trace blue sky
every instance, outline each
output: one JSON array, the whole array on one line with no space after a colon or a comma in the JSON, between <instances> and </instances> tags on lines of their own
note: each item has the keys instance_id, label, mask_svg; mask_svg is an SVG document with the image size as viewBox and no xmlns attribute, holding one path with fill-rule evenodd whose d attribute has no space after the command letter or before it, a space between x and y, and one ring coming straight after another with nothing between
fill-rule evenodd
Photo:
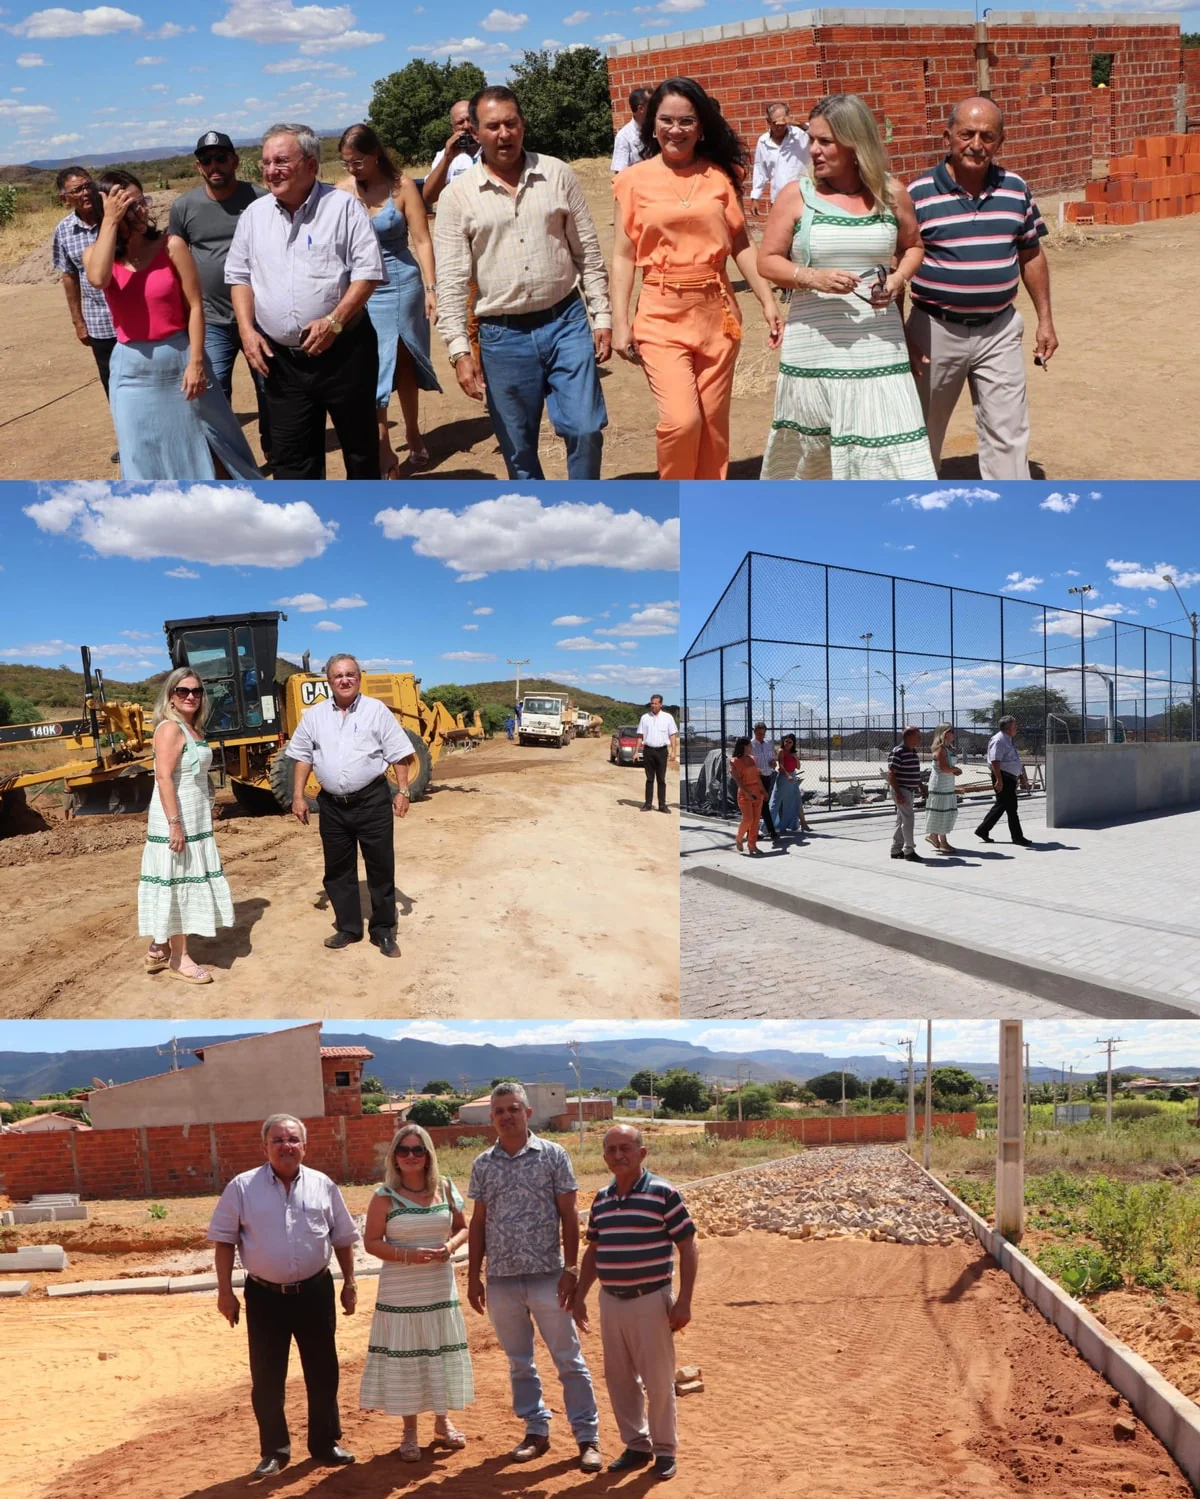
<instances>
[{"instance_id":1,"label":"blue sky","mask_svg":"<svg viewBox=\"0 0 1200 1499\"><path fill-rule=\"evenodd\" d=\"M166 619L281 608L289 618L280 628L280 652L296 660L307 648L318 663L338 648L354 652L370 670L412 670L428 685L512 678L507 658L529 661L521 670L637 702L659 689L669 697L678 680L678 529L675 486L654 483L613 485L557 484L532 497L509 484L475 482L439 489L440 504L405 505L416 486L329 484L192 485L75 483L0 486L0 533L5 541L0 578L0 661L79 668L79 645L91 645L94 663L118 680L139 680L168 666L161 626Z\"/></svg>"},{"instance_id":2,"label":"blue sky","mask_svg":"<svg viewBox=\"0 0 1200 1499\"><path fill-rule=\"evenodd\" d=\"M481 3L444 10L433 4L360 0L347 4L297 4L292 0L221 0L185 7L168 0L124 0L118 5L39 7L10 0L0 19L8 34L0 51L0 163L176 144L190 146L202 131L217 127L240 139L279 119L302 119L319 128L342 127L365 115L373 83L417 57L476 61L493 81L501 81L527 48L591 45L787 12L787 0L654 0L568 9L540 0L522 0L508 8ZM1121 9L1173 13L1166 0L1123 5L1122 0L1044 0L1043 9L1102 14ZM1200 10L1184 11L1184 29L1200 28ZM929 0L928 9L972 9L968 6Z\"/></svg>"},{"instance_id":3,"label":"blue sky","mask_svg":"<svg viewBox=\"0 0 1200 1499\"><path fill-rule=\"evenodd\" d=\"M724 1052L780 1049L840 1056L880 1053L898 1059L902 1054L898 1039L913 1037L918 1058L924 1058L925 1036L923 1020L773 1021L481 1021L475 1022L347 1020L326 1020L325 1030L339 1034L370 1034L396 1039L407 1036L442 1044L558 1045L574 1038L583 1041L637 1037L674 1037ZM1120 1025L1085 1019L1026 1021L1024 1031L1033 1064L1051 1067L1074 1066L1077 1073L1099 1071L1105 1062L1096 1038L1119 1032L1123 1044L1115 1051L1115 1065L1200 1067L1200 1028L1195 1021L1122 1021ZM0 1051L52 1051L169 1045L170 1037L215 1036L284 1029L296 1023L288 1020L132 1021L39 1020L0 1022ZM994 1063L997 1059L997 1021L933 1021L934 1059Z\"/></svg>"}]
</instances>

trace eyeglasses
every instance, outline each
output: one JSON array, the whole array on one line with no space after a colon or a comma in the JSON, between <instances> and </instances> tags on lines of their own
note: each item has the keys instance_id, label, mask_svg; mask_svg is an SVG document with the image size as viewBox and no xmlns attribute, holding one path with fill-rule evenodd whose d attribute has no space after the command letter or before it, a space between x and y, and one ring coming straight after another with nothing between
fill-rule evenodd
<instances>
[{"instance_id":1,"label":"eyeglasses","mask_svg":"<svg viewBox=\"0 0 1200 1499\"><path fill-rule=\"evenodd\" d=\"M693 116L688 116L673 118L660 115L656 119L656 128L667 129L675 128L686 129L695 128L699 123L697 118Z\"/></svg>"},{"instance_id":2,"label":"eyeglasses","mask_svg":"<svg viewBox=\"0 0 1200 1499\"><path fill-rule=\"evenodd\" d=\"M196 158L199 163L204 166L230 160L233 153L222 150L222 151L199 153Z\"/></svg>"},{"instance_id":3,"label":"eyeglasses","mask_svg":"<svg viewBox=\"0 0 1200 1499\"><path fill-rule=\"evenodd\" d=\"M194 688L182 687L177 687L174 691L174 695L200 698L203 694L203 689L199 687Z\"/></svg>"},{"instance_id":4,"label":"eyeglasses","mask_svg":"<svg viewBox=\"0 0 1200 1499\"><path fill-rule=\"evenodd\" d=\"M342 163L349 168L362 167L365 163L365 158L358 156L342 156Z\"/></svg>"},{"instance_id":5,"label":"eyeglasses","mask_svg":"<svg viewBox=\"0 0 1200 1499\"><path fill-rule=\"evenodd\" d=\"M409 1146L401 1145L396 1148L395 1154L399 1156L419 1158L425 1156L427 1152L424 1145L419 1144L414 1146Z\"/></svg>"}]
</instances>

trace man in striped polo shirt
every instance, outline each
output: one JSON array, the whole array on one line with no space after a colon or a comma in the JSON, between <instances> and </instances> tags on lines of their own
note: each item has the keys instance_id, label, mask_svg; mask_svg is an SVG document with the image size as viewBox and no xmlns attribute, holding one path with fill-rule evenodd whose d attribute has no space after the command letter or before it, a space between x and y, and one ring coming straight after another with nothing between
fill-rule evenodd
<instances>
[{"instance_id":1,"label":"man in striped polo shirt","mask_svg":"<svg viewBox=\"0 0 1200 1499\"><path fill-rule=\"evenodd\" d=\"M619 1474L653 1464L656 1479L675 1477L677 1433L673 1334L688 1326L698 1261L695 1227L676 1188L644 1169L646 1150L640 1130L630 1125L614 1125L604 1136L603 1154L614 1181L595 1195L589 1216L586 1248L574 1301L574 1319L583 1332L590 1331L585 1297L596 1279L601 1284L600 1318L606 1387L625 1450L607 1468ZM678 1297L672 1298L673 1250L679 1249L680 1283Z\"/></svg>"},{"instance_id":2,"label":"man in striped polo shirt","mask_svg":"<svg viewBox=\"0 0 1200 1499\"><path fill-rule=\"evenodd\" d=\"M889 755L887 770L887 779L892 791L896 807L896 825L891 848L891 858L896 859L903 858L911 862L924 862L915 850L914 826L915 806L917 797L924 798L918 750L920 739L920 729L910 725L903 732L901 743L894 746Z\"/></svg>"},{"instance_id":3,"label":"man in striped polo shirt","mask_svg":"<svg viewBox=\"0 0 1200 1499\"><path fill-rule=\"evenodd\" d=\"M976 422L980 476L984 479L1028 479L1029 424L1021 340L1024 323L1014 304L1019 282L1023 281L1036 310L1035 362L1045 368L1058 345L1051 314L1049 268L1039 240L1048 232L1024 179L994 161L1004 141L1004 114L990 99L970 98L954 107L945 132L947 158L909 185L926 258L911 283L913 305L906 327L909 354L926 421L934 463L938 464L947 427L965 381L969 384Z\"/></svg>"}]
</instances>

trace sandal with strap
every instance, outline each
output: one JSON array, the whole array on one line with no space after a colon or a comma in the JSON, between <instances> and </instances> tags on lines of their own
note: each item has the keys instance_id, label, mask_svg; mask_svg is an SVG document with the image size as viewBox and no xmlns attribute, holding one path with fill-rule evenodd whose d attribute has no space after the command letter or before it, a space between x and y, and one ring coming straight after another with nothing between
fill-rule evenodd
<instances>
[{"instance_id":1,"label":"sandal with strap","mask_svg":"<svg viewBox=\"0 0 1200 1499\"><path fill-rule=\"evenodd\" d=\"M168 965L167 970L170 976L182 982L193 985L207 985L213 982L212 973L194 964L192 973L186 973L173 965Z\"/></svg>"},{"instance_id":2,"label":"sandal with strap","mask_svg":"<svg viewBox=\"0 0 1200 1499\"><path fill-rule=\"evenodd\" d=\"M430 466L431 458L428 448L423 445L417 449L410 445L408 463L411 470L419 472Z\"/></svg>"},{"instance_id":3,"label":"sandal with strap","mask_svg":"<svg viewBox=\"0 0 1200 1499\"><path fill-rule=\"evenodd\" d=\"M147 974L155 974L161 972L169 966L170 951L168 947L159 948L156 944L152 944L144 956L144 967Z\"/></svg>"},{"instance_id":4,"label":"sandal with strap","mask_svg":"<svg viewBox=\"0 0 1200 1499\"><path fill-rule=\"evenodd\" d=\"M399 1449L400 1460L407 1462L419 1462L421 1458L421 1447L417 1433L405 1434Z\"/></svg>"},{"instance_id":5,"label":"sandal with strap","mask_svg":"<svg viewBox=\"0 0 1200 1499\"><path fill-rule=\"evenodd\" d=\"M463 1450L467 1444L467 1437L447 1420L435 1425L435 1445L442 1445L454 1450Z\"/></svg>"}]
</instances>

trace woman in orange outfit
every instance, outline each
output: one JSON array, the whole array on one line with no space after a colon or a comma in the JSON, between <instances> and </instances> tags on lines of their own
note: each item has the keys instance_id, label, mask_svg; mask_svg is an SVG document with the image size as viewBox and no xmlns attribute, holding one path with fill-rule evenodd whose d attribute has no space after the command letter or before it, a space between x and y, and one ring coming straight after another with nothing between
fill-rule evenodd
<instances>
[{"instance_id":1,"label":"woman in orange outfit","mask_svg":"<svg viewBox=\"0 0 1200 1499\"><path fill-rule=\"evenodd\" d=\"M621 357L644 366L658 408L657 453L659 477L680 480L725 478L728 469L730 408L734 368L742 333L740 312L725 267L731 256L761 304L771 349L779 346L784 325L771 288L758 274L756 253L747 234L738 191L745 164L739 140L700 85L690 78L673 78L660 85L649 102L642 130L644 160L620 172L613 182L617 206L612 277L613 348ZM644 277L631 329L629 314L636 265Z\"/></svg>"},{"instance_id":2,"label":"woman in orange outfit","mask_svg":"<svg viewBox=\"0 0 1200 1499\"><path fill-rule=\"evenodd\" d=\"M739 853L743 852L743 842L748 840L750 855L757 855L758 834L765 796L765 787L756 761L748 752L749 740L740 737L735 743L730 764L731 773L738 787L737 800L742 815L736 837L736 848Z\"/></svg>"}]
</instances>

